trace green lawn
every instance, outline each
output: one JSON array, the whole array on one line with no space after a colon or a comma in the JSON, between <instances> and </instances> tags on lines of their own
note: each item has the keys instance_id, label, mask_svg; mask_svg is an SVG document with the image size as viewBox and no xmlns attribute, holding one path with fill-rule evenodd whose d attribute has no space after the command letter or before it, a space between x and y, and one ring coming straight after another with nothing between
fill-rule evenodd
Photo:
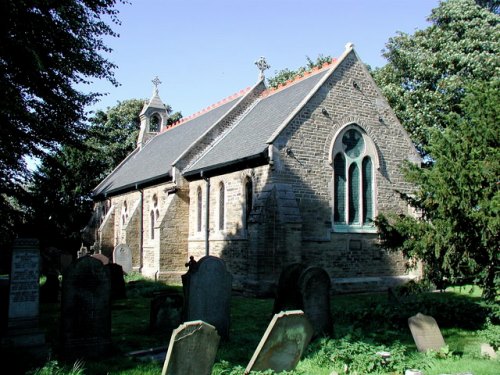
<instances>
[{"instance_id":1,"label":"green lawn","mask_svg":"<svg viewBox=\"0 0 500 375\"><path fill-rule=\"evenodd\" d=\"M315 340L308 347L296 369L287 374L328 375L335 371L339 374L404 374L404 369L417 368L424 371L425 375L472 373L476 375L500 375L500 361L481 358L479 348L481 342L485 342L488 335L482 330L487 318L491 316L497 325L500 308L481 303L478 292L455 288L443 293L423 293L401 297L400 302L388 302L387 293L333 296L331 302L334 321L334 337ZM95 361L85 361L75 370L71 371L72 364L57 359L59 304L40 304L40 324L46 331L48 343L53 347L52 363L35 364L23 353L14 352L2 354L3 359L17 368L13 373L32 373L38 368L37 374L142 374L161 374L162 362L145 362L126 356L129 351L160 347L167 348L170 337L167 333L150 333L149 328L149 314L151 294L156 290L168 288L163 284L142 280L137 280L127 284L127 299L114 301L112 309L112 336L114 351L113 356ZM273 299L253 299L235 296L232 298L230 339L220 344L212 375L242 375L272 316ZM407 325L407 318L418 312L433 316L440 326L449 350L440 353L418 353ZM375 352L383 350L391 352L391 362L384 364Z\"/></svg>"}]
</instances>

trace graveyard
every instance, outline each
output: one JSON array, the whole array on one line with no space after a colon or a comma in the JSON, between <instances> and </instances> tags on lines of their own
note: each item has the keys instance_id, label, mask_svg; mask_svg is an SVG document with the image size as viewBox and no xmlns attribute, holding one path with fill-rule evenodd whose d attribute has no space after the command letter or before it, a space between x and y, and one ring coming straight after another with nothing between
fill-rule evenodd
<instances>
[{"instance_id":1,"label":"graveyard","mask_svg":"<svg viewBox=\"0 0 500 375\"><path fill-rule=\"evenodd\" d=\"M73 274L65 274L72 284L63 283L57 299L40 301L38 332L44 332L46 353L43 359L21 349L2 347L2 360L16 369L9 373L28 374L231 374L383 374L402 374L411 369L423 374L499 374L500 362L495 352L481 352L481 346L490 343L498 348L498 305L488 305L481 301L478 287L451 287L444 291L428 291L416 284L391 290L387 293L329 295L326 319L305 304L304 311L294 309L294 299L305 299L290 293L279 298L254 298L230 293L229 300L221 303L216 291L205 286L204 292L215 306L228 311L226 319L207 317L213 324L199 320L205 316L202 307L195 306L200 297L191 300L188 314L181 309L185 295L182 286L172 286L146 279L132 272L125 277L125 292L110 298L109 307L105 301L100 301L89 311L82 307L68 311L67 299L76 299L74 291L69 294L63 288L80 288L82 268L91 267L83 272L96 272L96 280L103 278L101 262L88 256L92 259L78 262ZM87 278L84 284L85 294L97 288ZM324 300L313 305L325 312ZM223 276L220 283L227 282L227 277ZM191 282L200 283L191 275Z\"/></svg>"}]
</instances>

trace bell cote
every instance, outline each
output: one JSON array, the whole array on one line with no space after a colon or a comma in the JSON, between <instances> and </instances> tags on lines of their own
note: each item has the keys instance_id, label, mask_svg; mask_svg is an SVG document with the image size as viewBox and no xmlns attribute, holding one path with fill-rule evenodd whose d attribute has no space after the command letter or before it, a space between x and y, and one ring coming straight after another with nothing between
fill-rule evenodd
<instances>
[{"instance_id":1,"label":"bell cote","mask_svg":"<svg viewBox=\"0 0 500 375\"><path fill-rule=\"evenodd\" d=\"M137 147L141 148L151 139L160 132L167 126L168 114L168 108L162 101L159 96L159 92L158 87L161 82L157 77L152 81L154 86L152 97L147 101L146 101L140 114L140 130L137 142Z\"/></svg>"}]
</instances>

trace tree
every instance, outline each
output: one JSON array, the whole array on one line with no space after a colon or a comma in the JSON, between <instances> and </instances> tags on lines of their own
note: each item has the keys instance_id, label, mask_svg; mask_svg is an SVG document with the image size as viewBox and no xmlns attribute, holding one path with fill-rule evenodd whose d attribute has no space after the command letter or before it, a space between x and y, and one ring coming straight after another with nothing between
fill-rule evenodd
<instances>
[{"instance_id":1,"label":"tree","mask_svg":"<svg viewBox=\"0 0 500 375\"><path fill-rule=\"evenodd\" d=\"M426 148L433 128L444 129L447 125L447 117L450 112L461 114L460 103L465 94L464 87L477 80L486 81L492 79L498 79L500 46L500 17L486 9L479 6L472 0L446 0L434 9L428 19L431 23L430 27L417 31L412 35L401 33L390 39L383 54L388 59L388 64L374 72L374 77L422 155L426 154Z\"/></svg>"},{"instance_id":2,"label":"tree","mask_svg":"<svg viewBox=\"0 0 500 375\"><path fill-rule=\"evenodd\" d=\"M116 85L113 70L115 66L102 55L112 51L104 45L103 36L118 36L105 21L115 24L119 23L114 5L125 0L63 0L59 1L3 0L0 5L0 217L11 217L11 223L15 223L16 207L10 204L23 194L23 185L29 173L26 162L27 157L41 158L48 153L55 153L63 145L79 146L87 130L85 107L95 102L100 94L96 93L83 94L76 89L77 84L88 84L91 78L105 79ZM13 226L2 223L0 237L5 238Z\"/></svg>"},{"instance_id":3,"label":"tree","mask_svg":"<svg viewBox=\"0 0 500 375\"><path fill-rule=\"evenodd\" d=\"M409 204L423 213L420 219L407 216L397 217L389 215L380 215L376 222L380 232L383 247L402 251L408 258L423 260L425 268L425 276L431 281L439 285L446 278L453 282L464 278L483 287L485 299L493 299L500 285L500 254L498 250L500 242L500 187L499 183L500 169L500 80L477 83L467 87L466 94L460 106L461 117L453 112L446 116L447 123L444 132L433 128L430 132L428 151L434 163L431 167L423 168L408 164L406 171L407 179L418 187L414 196L402 194Z\"/></svg>"}]
</instances>

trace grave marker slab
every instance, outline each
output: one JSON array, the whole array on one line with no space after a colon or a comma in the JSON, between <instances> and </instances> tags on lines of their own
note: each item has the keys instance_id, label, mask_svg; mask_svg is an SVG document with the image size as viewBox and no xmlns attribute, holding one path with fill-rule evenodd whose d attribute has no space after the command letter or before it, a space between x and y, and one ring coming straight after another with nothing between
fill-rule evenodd
<instances>
[{"instance_id":1,"label":"grave marker slab","mask_svg":"<svg viewBox=\"0 0 500 375\"><path fill-rule=\"evenodd\" d=\"M330 294L331 284L330 277L326 271L319 267L309 267L301 273L298 284L303 304L303 310L314 329L314 337L325 335L331 336L333 333L333 324L330 303Z\"/></svg>"},{"instance_id":2,"label":"grave marker slab","mask_svg":"<svg viewBox=\"0 0 500 375\"><path fill-rule=\"evenodd\" d=\"M446 345L440 330L436 321L433 317L418 313L407 320L414 340L419 352L424 352L430 349L433 350L438 351Z\"/></svg>"},{"instance_id":3,"label":"grave marker slab","mask_svg":"<svg viewBox=\"0 0 500 375\"><path fill-rule=\"evenodd\" d=\"M123 270L125 274L129 274L133 271L132 260L132 252L129 246L125 244L120 244L115 247L113 254L113 262L122 266Z\"/></svg>"},{"instance_id":4,"label":"grave marker slab","mask_svg":"<svg viewBox=\"0 0 500 375\"><path fill-rule=\"evenodd\" d=\"M297 310L292 311L285 311L275 314L245 370L245 374L249 374L252 371L263 371L270 369L276 372L290 371L295 368L312 337L314 331L303 311Z\"/></svg>"},{"instance_id":5,"label":"grave marker slab","mask_svg":"<svg viewBox=\"0 0 500 375\"><path fill-rule=\"evenodd\" d=\"M103 265L101 261L89 255L76 259L69 267L63 275L61 305L61 339L63 356L67 358L84 357L90 358L106 355L111 347L111 309L110 305L111 287L109 268Z\"/></svg>"},{"instance_id":6,"label":"grave marker slab","mask_svg":"<svg viewBox=\"0 0 500 375\"><path fill-rule=\"evenodd\" d=\"M216 327L218 334L225 339L229 337L230 317L230 302L232 282L232 275L227 271L225 263L222 259L212 256L205 256L199 260L196 267L191 267L189 271L182 276L184 295L184 302L183 317L184 321L190 321L201 320Z\"/></svg>"},{"instance_id":7,"label":"grave marker slab","mask_svg":"<svg viewBox=\"0 0 500 375\"><path fill-rule=\"evenodd\" d=\"M291 310L302 310L303 307L302 300L298 286L298 281L302 272L308 267L304 264L300 263L293 263L288 265L281 271L278 284L273 309L273 313L276 314L282 311Z\"/></svg>"},{"instance_id":8,"label":"grave marker slab","mask_svg":"<svg viewBox=\"0 0 500 375\"><path fill-rule=\"evenodd\" d=\"M186 374L207 375L211 374L220 339L215 327L202 321L191 321L181 324L178 328L173 331L169 344L162 372L162 375L179 375Z\"/></svg>"}]
</instances>

